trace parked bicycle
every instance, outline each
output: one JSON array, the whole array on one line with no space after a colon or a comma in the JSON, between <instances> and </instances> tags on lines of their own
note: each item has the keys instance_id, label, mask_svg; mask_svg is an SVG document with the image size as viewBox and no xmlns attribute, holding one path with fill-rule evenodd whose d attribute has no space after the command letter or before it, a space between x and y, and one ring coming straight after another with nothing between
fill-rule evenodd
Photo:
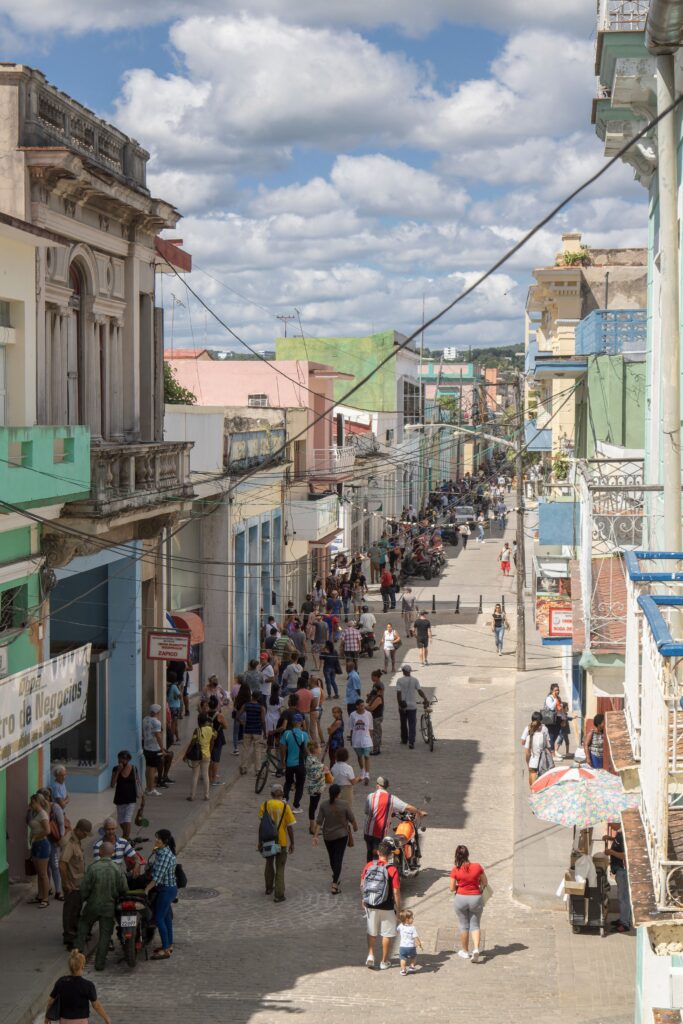
<instances>
[{"instance_id":1,"label":"parked bicycle","mask_svg":"<svg viewBox=\"0 0 683 1024\"><path fill-rule=\"evenodd\" d=\"M429 704L425 706L420 719L420 729L423 740L429 746L430 752L434 750L435 737L432 720L432 706L439 701L434 697Z\"/></svg>"},{"instance_id":2,"label":"parked bicycle","mask_svg":"<svg viewBox=\"0 0 683 1024\"><path fill-rule=\"evenodd\" d=\"M282 766L278 755L277 748L272 749L268 749L261 766L257 774L255 782L255 791L257 794L262 792L267 782L269 772L271 771L278 777L283 776Z\"/></svg>"}]
</instances>

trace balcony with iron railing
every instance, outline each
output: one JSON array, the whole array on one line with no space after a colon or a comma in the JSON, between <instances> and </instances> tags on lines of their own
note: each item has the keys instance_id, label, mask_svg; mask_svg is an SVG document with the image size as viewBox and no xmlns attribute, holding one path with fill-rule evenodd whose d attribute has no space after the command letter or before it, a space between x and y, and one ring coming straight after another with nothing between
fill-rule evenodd
<instances>
[{"instance_id":1,"label":"balcony with iron railing","mask_svg":"<svg viewBox=\"0 0 683 1024\"><path fill-rule=\"evenodd\" d=\"M351 475L354 469L356 454L355 448L350 446L315 449L313 453L313 463L309 471L311 478L330 480L341 480Z\"/></svg>"},{"instance_id":2,"label":"balcony with iron railing","mask_svg":"<svg viewBox=\"0 0 683 1024\"><path fill-rule=\"evenodd\" d=\"M66 507L65 514L78 517L107 517L135 511L145 511L161 505L168 507L174 501L181 501L193 497L193 491L190 479L190 452L193 442L162 442L158 443L138 443L104 444L91 447L91 488L89 498L72 503Z\"/></svg>"},{"instance_id":3,"label":"balcony with iron railing","mask_svg":"<svg viewBox=\"0 0 683 1024\"><path fill-rule=\"evenodd\" d=\"M575 353L582 356L605 355L645 356L647 341L647 311L618 309L606 310L599 309L592 312L577 325L575 335Z\"/></svg>"}]
</instances>

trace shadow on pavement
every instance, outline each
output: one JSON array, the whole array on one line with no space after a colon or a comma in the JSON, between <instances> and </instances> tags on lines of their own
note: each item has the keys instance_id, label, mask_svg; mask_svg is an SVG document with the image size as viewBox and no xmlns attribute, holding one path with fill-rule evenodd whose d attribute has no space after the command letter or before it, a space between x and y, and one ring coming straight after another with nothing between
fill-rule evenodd
<instances>
[{"instance_id":1,"label":"shadow on pavement","mask_svg":"<svg viewBox=\"0 0 683 1024\"><path fill-rule=\"evenodd\" d=\"M489 949L485 949L483 953L483 963L501 956L506 956L521 952L526 951L529 947L523 943L518 942L514 942L507 945L495 945Z\"/></svg>"}]
</instances>

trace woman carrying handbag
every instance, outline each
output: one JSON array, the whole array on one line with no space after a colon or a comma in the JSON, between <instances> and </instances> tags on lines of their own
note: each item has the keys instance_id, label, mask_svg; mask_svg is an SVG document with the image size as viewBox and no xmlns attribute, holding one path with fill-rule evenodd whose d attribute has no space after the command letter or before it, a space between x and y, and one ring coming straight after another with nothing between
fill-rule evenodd
<instances>
[{"instance_id":1,"label":"woman carrying handbag","mask_svg":"<svg viewBox=\"0 0 683 1024\"><path fill-rule=\"evenodd\" d=\"M184 759L192 769L192 780L191 793L187 798L188 802L194 800L200 775L201 774L204 787L204 800L209 801L211 752L215 735L214 731L207 714L201 712L198 716L198 723L186 752Z\"/></svg>"}]
</instances>

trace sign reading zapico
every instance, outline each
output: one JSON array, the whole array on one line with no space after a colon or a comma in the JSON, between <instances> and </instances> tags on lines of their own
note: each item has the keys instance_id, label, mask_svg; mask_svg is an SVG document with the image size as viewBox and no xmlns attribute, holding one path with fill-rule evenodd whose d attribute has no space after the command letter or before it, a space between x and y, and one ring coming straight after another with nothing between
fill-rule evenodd
<instances>
[{"instance_id":1,"label":"sign reading zapico","mask_svg":"<svg viewBox=\"0 0 683 1024\"><path fill-rule=\"evenodd\" d=\"M88 644L38 665L0 680L0 768L6 767L46 741L51 740L75 726L85 718L91 645Z\"/></svg>"}]
</instances>

